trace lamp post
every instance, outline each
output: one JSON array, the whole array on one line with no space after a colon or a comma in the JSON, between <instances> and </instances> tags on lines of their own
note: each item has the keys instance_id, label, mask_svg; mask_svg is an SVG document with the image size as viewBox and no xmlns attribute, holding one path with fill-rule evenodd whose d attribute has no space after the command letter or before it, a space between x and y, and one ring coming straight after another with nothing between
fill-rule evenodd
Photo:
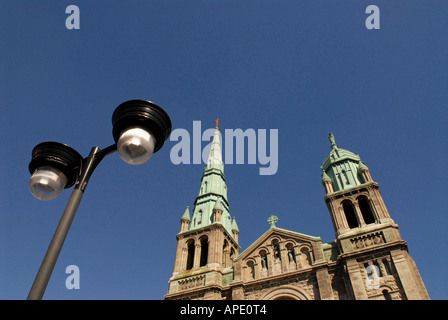
<instances>
[{"instance_id":1,"label":"lamp post","mask_svg":"<svg viewBox=\"0 0 448 320\"><path fill-rule=\"evenodd\" d=\"M103 149L92 147L89 156L84 158L75 150L64 144L56 142L44 142L37 145L32 152L32 159L29 165L29 170L32 175L29 186L32 194L40 200L50 200L55 198L65 189L75 186L41 264L28 296L27 300L40 300L43 296L66 237L92 173L104 157L116 151L125 162L136 165L144 163L156 152L161 148L171 132L171 120L165 111L160 107L152 102L144 100L130 100L119 105L115 110L112 117L114 144Z\"/></svg>"}]
</instances>

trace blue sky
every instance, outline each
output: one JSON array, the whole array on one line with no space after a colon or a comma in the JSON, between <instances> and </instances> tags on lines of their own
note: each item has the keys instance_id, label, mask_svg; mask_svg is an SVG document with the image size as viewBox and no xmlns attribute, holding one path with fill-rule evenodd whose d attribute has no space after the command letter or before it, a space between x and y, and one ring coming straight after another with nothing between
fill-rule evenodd
<instances>
[{"instance_id":1,"label":"blue sky","mask_svg":"<svg viewBox=\"0 0 448 320\"><path fill-rule=\"evenodd\" d=\"M245 249L269 228L267 218L273 214L279 216L278 227L320 237L327 243L335 238L320 179L320 166L330 150L328 131L334 133L338 146L360 155L379 185L387 207L407 243L432 299L446 299L448 257L444 249L447 243L446 187L448 72L448 3L444 1L419 0L407 1L270 1L195 1L10 1L0 0L0 131L2 138L0 177L0 299L25 299L71 192L67 189L56 199L46 202L35 199L28 190L28 165L33 147L43 141L58 141L69 145L86 157L93 146L106 147L113 143L111 117L114 110L121 102L137 98L151 100L163 107L171 117L173 129L183 128L192 133L193 121L201 121L203 130L214 127L213 121L219 116L221 129L278 129L278 172L264 177L258 174L260 164L234 164L225 166L231 216L236 217L240 231L240 246ZM146 165L128 166L115 153L106 158L95 171L74 221L45 294L44 299L164 299L173 266L180 219L187 205L191 208L199 190L204 164L174 165L170 159L170 150L177 142L169 141ZM73 3L80 8L80 30L67 30L65 8ZM380 8L380 30L367 30L365 8L372 3ZM65 267L76 264L80 270L80 290L67 290Z\"/></svg>"}]
</instances>

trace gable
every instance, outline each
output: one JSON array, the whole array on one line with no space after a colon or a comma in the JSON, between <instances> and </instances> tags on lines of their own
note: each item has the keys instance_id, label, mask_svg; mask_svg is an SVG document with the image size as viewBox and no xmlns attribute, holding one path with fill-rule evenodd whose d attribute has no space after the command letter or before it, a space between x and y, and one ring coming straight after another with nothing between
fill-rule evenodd
<instances>
[{"instance_id":1,"label":"gable","mask_svg":"<svg viewBox=\"0 0 448 320\"><path fill-rule=\"evenodd\" d=\"M310 270L317 263L321 265L324 260L323 244L321 238L307 235L275 227L272 227L246 249L234 260L236 277L244 282L255 281L269 278L281 274L292 272Z\"/></svg>"},{"instance_id":2,"label":"gable","mask_svg":"<svg viewBox=\"0 0 448 320\"><path fill-rule=\"evenodd\" d=\"M243 260L249 256L254 254L255 251L265 250L272 251L268 249L272 246L272 242L278 241L279 243L283 243L285 247L289 244L295 247L299 246L303 247L307 247L310 249L312 249L313 244L319 243L323 244L321 238L303 234L296 232L280 228L274 227L267 231L239 255L234 261Z\"/></svg>"}]
</instances>

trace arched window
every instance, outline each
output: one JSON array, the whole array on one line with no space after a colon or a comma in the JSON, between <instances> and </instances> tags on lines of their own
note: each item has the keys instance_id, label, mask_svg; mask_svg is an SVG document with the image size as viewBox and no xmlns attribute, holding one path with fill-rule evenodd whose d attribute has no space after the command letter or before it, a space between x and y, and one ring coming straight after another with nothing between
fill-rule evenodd
<instances>
[{"instance_id":1,"label":"arched window","mask_svg":"<svg viewBox=\"0 0 448 320\"><path fill-rule=\"evenodd\" d=\"M228 240L224 240L223 248L222 261L222 267L224 267L224 268L228 266L229 257L230 253L229 245L227 241Z\"/></svg>"},{"instance_id":2,"label":"arched window","mask_svg":"<svg viewBox=\"0 0 448 320\"><path fill-rule=\"evenodd\" d=\"M197 223L199 226L202 222L202 216L203 212L201 208L198 213L197 222Z\"/></svg>"},{"instance_id":3,"label":"arched window","mask_svg":"<svg viewBox=\"0 0 448 320\"><path fill-rule=\"evenodd\" d=\"M230 250L230 254L229 265L227 266L233 266L233 260L235 257L236 253L233 247Z\"/></svg>"},{"instance_id":4,"label":"arched window","mask_svg":"<svg viewBox=\"0 0 448 320\"><path fill-rule=\"evenodd\" d=\"M358 204L363 218L365 223L368 224L375 223L375 219L372 211L370 205L369 200L364 196L362 196L358 198Z\"/></svg>"},{"instance_id":5,"label":"arched window","mask_svg":"<svg viewBox=\"0 0 448 320\"><path fill-rule=\"evenodd\" d=\"M295 253L294 252L294 248L292 244L287 244L286 246L288 255L288 259L289 263L296 263Z\"/></svg>"},{"instance_id":6,"label":"arched window","mask_svg":"<svg viewBox=\"0 0 448 320\"><path fill-rule=\"evenodd\" d=\"M353 205L350 200L345 200L342 202L343 208L347 222L350 229L358 227L358 223L355 212L353 206Z\"/></svg>"},{"instance_id":7,"label":"arched window","mask_svg":"<svg viewBox=\"0 0 448 320\"><path fill-rule=\"evenodd\" d=\"M260 250L261 264L262 269L268 269L268 267L267 254L265 250L262 250L261 252Z\"/></svg>"},{"instance_id":8,"label":"arched window","mask_svg":"<svg viewBox=\"0 0 448 320\"><path fill-rule=\"evenodd\" d=\"M305 247L300 250L301 252L301 261L302 267L306 267L311 265L311 256L308 248Z\"/></svg>"},{"instance_id":9,"label":"arched window","mask_svg":"<svg viewBox=\"0 0 448 320\"><path fill-rule=\"evenodd\" d=\"M382 261L387 275L392 275L392 271L391 270L390 265L387 259L383 259Z\"/></svg>"},{"instance_id":10,"label":"arched window","mask_svg":"<svg viewBox=\"0 0 448 320\"><path fill-rule=\"evenodd\" d=\"M186 270L189 270L193 268L194 257L195 247L194 240L190 240L187 244L187 249L188 247L187 253L187 257Z\"/></svg>"},{"instance_id":11,"label":"arched window","mask_svg":"<svg viewBox=\"0 0 448 320\"><path fill-rule=\"evenodd\" d=\"M375 262L374 260L373 265L375 268L375 272L376 272L378 277L383 277L383 275L380 268L379 264L376 260Z\"/></svg>"},{"instance_id":12,"label":"arched window","mask_svg":"<svg viewBox=\"0 0 448 320\"><path fill-rule=\"evenodd\" d=\"M255 279L255 271L254 262L252 261L248 261L247 264L247 278L248 280L252 280Z\"/></svg>"},{"instance_id":13,"label":"arched window","mask_svg":"<svg viewBox=\"0 0 448 320\"><path fill-rule=\"evenodd\" d=\"M208 239L207 237L203 237L202 239L201 237L201 249L200 262L200 266L203 266L207 265L208 257Z\"/></svg>"},{"instance_id":14,"label":"arched window","mask_svg":"<svg viewBox=\"0 0 448 320\"><path fill-rule=\"evenodd\" d=\"M278 240L273 240L272 245L273 245L274 255L274 259L281 259L280 253L280 249Z\"/></svg>"}]
</instances>

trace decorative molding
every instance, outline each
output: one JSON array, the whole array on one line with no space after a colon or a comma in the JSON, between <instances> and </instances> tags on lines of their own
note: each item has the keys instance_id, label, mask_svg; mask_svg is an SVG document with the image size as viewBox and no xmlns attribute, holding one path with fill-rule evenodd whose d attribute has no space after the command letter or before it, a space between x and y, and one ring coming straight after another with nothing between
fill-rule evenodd
<instances>
[{"instance_id":1,"label":"decorative molding","mask_svg":"<svg viewBox=\"0 0 448 320\"><path fill-rule=\"evenodd\" d=\"M179 291L185 290L198 287L205 286L205 275L197 275L199 276L195 276L187 278L180 280L178 280L178 287Z\"/></svg>"},{"instance_id":2,"label":"decorative molding","mask_svg":"<svg viewBox=\"0 0 448 320\"><path fill-rule=\"evenodd\" d=\"M363 248L368 247L374 246L380 244L385 243L385 241L384 236L382 231L378 231L380 232L376 232L356 237L350 239L351 242L353 247L353 250L359 250Z\"/></svg>"}]
</instances>

